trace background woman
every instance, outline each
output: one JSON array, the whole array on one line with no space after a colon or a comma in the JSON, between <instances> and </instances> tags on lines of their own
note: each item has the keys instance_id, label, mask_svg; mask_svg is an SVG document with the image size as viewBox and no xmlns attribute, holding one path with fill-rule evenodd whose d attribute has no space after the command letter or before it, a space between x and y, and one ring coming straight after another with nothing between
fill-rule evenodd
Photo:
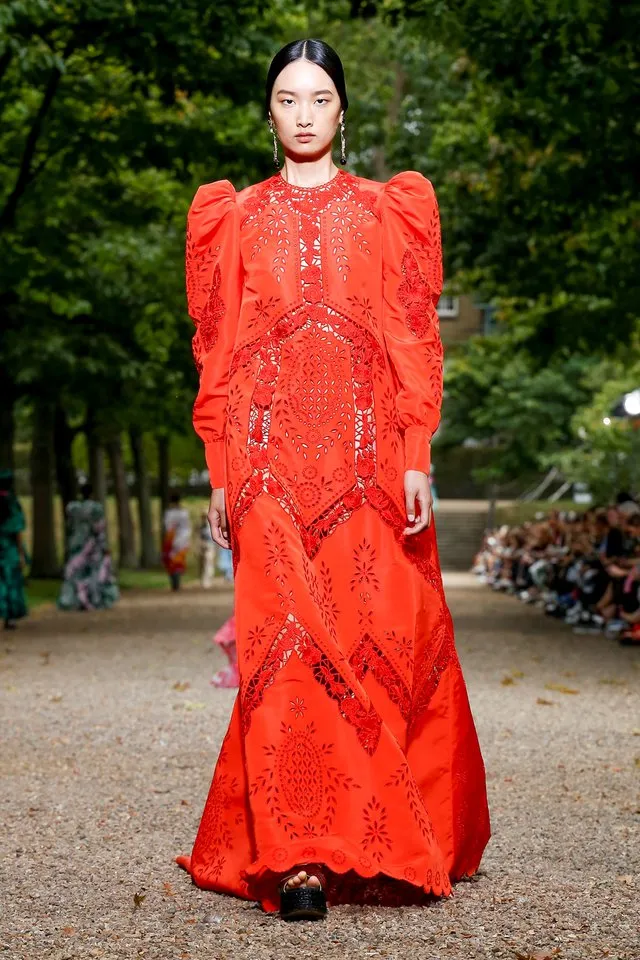
<instances>
[{"instance_id":1,"label":"background woman","mask_svg":"<svg viewBox=\"0 0 640 960\"><path fill-rule=\"evenodd\" d=\"M113 570L107 542L104 508L100 502L92 499L92 487L86 483L80 490L81 499L72 501L66 506L66 557L62 584L58 600L58 607L63 610L92 610L109 608L119 599L119 591Z\"/></svg>"},{"instance_id":2,"label":"background woman","mask_svg":"<svg viewBox=\"0 0 640 960\"><path fill-rule=\"evenodd\" d=\"M438 424L442 389L442 352L436 308L442 284L439 215L432 185L418 173L402 173L383 185L342 172L332 163L331 142L340 130L342 161L346 160L345 116L348 104L341 61L327 44L312 39L287 45L275 57L268 74L266 106L277 162L278 140L285 151L284 167L277 175L237 193L227 180L201 186L190 209L187 242L187 288L200 381L193 422L203 441L213 489L209 516L215 541L232 550L235 570L236 628L240 689L191 857L178 858L198 885L259 901L287 918L324 916L327 901L421 902L427 895L449 896L452 881L476 871L489 836L484 769L442 588L429 490L430 440Z\"/></svg>"},{"instance_id":3,"label":"background woman","mask_svg":"<svg viewBox=\"0 0 640 960\"><path fill-rule=\"evenodd\" d=\"M3 621L5 629L15 629L16 621L26 616L27 608L24 586L23 567L26 563L26 557L23 536L25 525L24 513L14 491L12 470L4 469L0 471L0 617Z\"/></svg>"},{"instance_id":4,"label":"background woman","mask_svg":"<svg viewBox=\"0 0 640 960\"><path fill-rule=\"evenodd\" d=\"M162 548L162 556L163 564L168 574L172 590L177 591L180 587L182 577L186 571L188 550L191 544L191 536L192 532L190 515L187 509L181 505L180 495L176 492L171 495L170 501L171 505L164 513L163 524L164 533Z\"/></svg>"}]
</instances>

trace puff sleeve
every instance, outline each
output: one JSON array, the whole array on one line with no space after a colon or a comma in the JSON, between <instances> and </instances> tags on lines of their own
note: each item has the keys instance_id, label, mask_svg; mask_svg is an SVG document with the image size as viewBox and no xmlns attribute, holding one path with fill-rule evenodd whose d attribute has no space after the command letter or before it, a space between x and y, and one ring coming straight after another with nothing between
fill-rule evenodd
<instances>
[{"instance_id":1,"label":"puff sleeve","mask_svg":"<svg viewBox=\"0 0 640 960\"><path fill-rule=\"evenodd\" d=\"M431 183L417 172L406 172L391 179L384 188L381 205L383 240L383 325L385 344L397 380L396 410L405 445L405 468L429 472L431 439L440 421L443 374L443 351L436 308L442 288L442 248L437 200Z\"/></svg>"},{"instance_id":2,"label":"puff sleeve","mask_svg":"<svg viewBox=\"0 0 640 960\"><path fill-rule=\"evenodd\" d=\"M188 311L196 326L192 342L194 358L200 377L198 393L193 407L193 423L195 431L205 444L205 455L212 487L223 487L225 483L224 452L226 412L230 364L234 345L241 300L242 274L239 244L239 212L234 188L229 181L220 181L200 186L193 200L187 217L186 280Z\"/></svg>"}]
</instances>

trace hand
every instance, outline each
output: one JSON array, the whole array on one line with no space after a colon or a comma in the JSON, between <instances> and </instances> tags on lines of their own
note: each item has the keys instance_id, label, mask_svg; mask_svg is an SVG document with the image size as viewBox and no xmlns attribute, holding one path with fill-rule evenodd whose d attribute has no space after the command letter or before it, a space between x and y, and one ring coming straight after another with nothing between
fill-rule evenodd
<instances>
[{"instance_id":1,"label":"hand","mask_svg":"<svg viewBox=\"0 0 640 960\"><path fill-rule=\"evenodd\" d=\"M225 492L224 488L216 488L212 490L208 514L207 513L210 528L213 539L218 545L228 549L230 548L227 518L225 500Z\"/></svg>"},{"instance_id":2,"label":"hand","mask_svg":"<svg viewBox=\"0 0 640 960\"><path fill-rule=\"evenodd\" d=\"M403 531L403 535L411 535L419 533L430 525L432 513L432 496L428 474L417 470L406 470L404 476L404 486L407 517L409 524Z\"/></svg>"}]
</instances>

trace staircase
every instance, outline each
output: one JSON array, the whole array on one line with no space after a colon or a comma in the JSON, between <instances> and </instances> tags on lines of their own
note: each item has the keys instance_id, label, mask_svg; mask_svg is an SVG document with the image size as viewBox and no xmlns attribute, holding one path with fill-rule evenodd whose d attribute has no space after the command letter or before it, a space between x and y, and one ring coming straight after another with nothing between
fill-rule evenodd
<instances>
[{"instance_id":1,"label":"staircase","mask_svg":"<svg viewBox=\"0 0 640 960\"><path fill-rule=\"evenodd\" d=\"M462 500L440 500L435 511L435 518L440 565L443 571L456 571L469 570L482 541L487 521L488 501Z\"/></svg>"}]
</instances>

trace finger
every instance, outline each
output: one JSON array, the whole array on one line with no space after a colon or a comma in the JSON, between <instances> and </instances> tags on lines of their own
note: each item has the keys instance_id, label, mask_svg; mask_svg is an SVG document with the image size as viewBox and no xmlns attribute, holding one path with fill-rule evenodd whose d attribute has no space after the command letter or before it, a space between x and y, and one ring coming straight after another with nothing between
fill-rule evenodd
<instances>
[{"instance_id":1,"label":"finger","mask_svg":"<svg viewBox=\"0 0 640 960\"><path fill-rule=\"evenodd\" d=\"M416 494L414 489L405 489L405 499L407 519L409 523L413 523L415 519L415 506Z\"/></svg>"},{"instance_id":2,"label":"finger","mask_svg":"<svg viewBox=\"0 0 640 960\"><path fill-rule=\"evenodd\" d=\"M431 514L431 507L427 495L419 491L416 498L420 508L420 513L419 518L412 528L407 528L408 534L413 535L420 533L429 526Z\"/></svg>"},{"instance_id":3,"label":"finger","mask_svg":"<svg viewBox=\"0 0 640 960\"><path fill-rule=\"evenodd\" d=\"M213 527L211 531L214 541L220 546L224 548L229 549L230 545L227 537L218 524L217 526Z\"/></svg>"}]
</instances>

